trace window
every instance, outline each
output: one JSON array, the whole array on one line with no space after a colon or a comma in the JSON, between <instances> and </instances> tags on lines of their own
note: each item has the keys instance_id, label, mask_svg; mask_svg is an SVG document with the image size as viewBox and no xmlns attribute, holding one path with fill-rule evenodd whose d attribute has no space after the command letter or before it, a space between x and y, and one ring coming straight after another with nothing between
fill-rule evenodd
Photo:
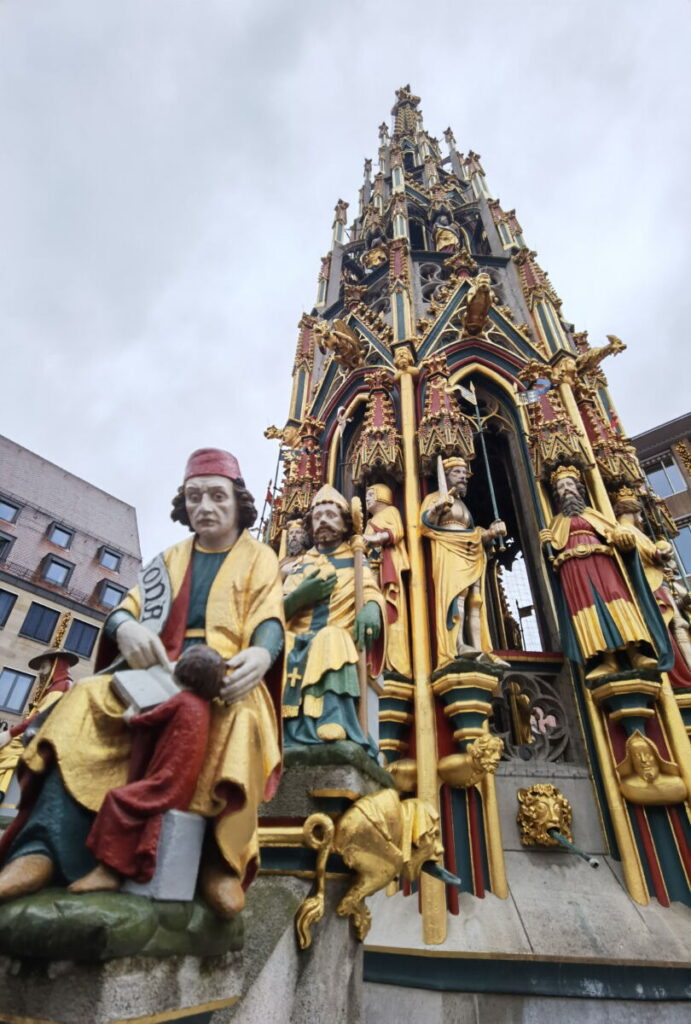
<instances>
[{"instance_id":1,"label":"window","mask_svg":"<svg viewBox=\"0 0 691 1024\"><path fill-rule=\"evenodd\" d=\"M5 626L14 605L16 601L17 595L11 592L0 590L0 628Z\"/></svg>"},{"instance_id":2,"label":"window","mask_svg":"<svg viewBox=\"0 0 691 1024\"><path fill-rule=\"evenodd\" d=\"M670 454L666 454L645 467L645 471L648 481L654 492L663 498L686 490L686 484L679 468Z\"/></svg>"},{"instance_id":3,"label":"window","mask_svg":"<svg viewBox=\"0 0 691 1024\"><path fill-rule=\"evenodd\" d=\"M20 635L26 636L30 638L47 644L51 640L59 615L58 611L33 601L20 630Z\"/></svg>"},{"instance_id":4,"label":"window","mask_svg":"<svg viewBox=\"0 0 691 1024\"><path fill-rule=\"evenodd\" d=\"M506 223L500 220L497 225L497 226L502 243L504 247L510 246L513 242L510 231Z\"/></svg>"},{"instance_id":5,"label":"window","mask_svg":"<svg viewBox=\"0 0 691 1024\"><path fill-rule=\"evenodd\" d=\"M687 576L691 574L691 524L687 524L679 527L679 536L673 540L679 559L683 567L684 572Z\"/></svg>"},{"instance_id":6,"label":"window","mask_svg":"<svg viewBox=\"0 0 691 1024\"><path fill-rule=\"evenodd\" d=\"M49 530L48 538L51 543L64 548L69 548L71 544L74 535L73 531L66 528L58 524L52 524Z\"/></svg>"},{"instance_id":7,"label":"window","mask_svg":"<svg viewBox=\"0 0 691 1024\"><path fill-rule=\"evenodd\" d=\"M44 559L41 577L45 581L58 586L66 586L74 566L73 564L65 561L53 555L49 555Z\"/></svg>"},{"instance_id":8,"label":"window","mask_svg":"<svg viewBox=\"0 0 691 1024\"><path fill-rule=\"evenodd\" d=\"M107 569L115 572L119 571L121 559L121 554L114 550L106 547L101 547L99 554L99 561L102 566Z\"/></svg>"},{"instance_id":9,"label":"window","mask_svg":"<svg viewBox=\"0 0 691 1024\"><path fill-rule=\"evenodd\" d=\"M119 604L125 593L125 589L104 580L101 585L99 601L105 608L112 608Z\"/></svg>"},{"instance_id":10,"label":"window","mask_svg":"<svg viewBox=\"0 0 691 1024\"><path fill-rule=\"evenodd\" d=\"M0 561L3 561L7 556L15 539L15 537L0 531Z\"/></svg>"},{"instance_id":11,"label":"window","mask_svg":"<svg viewBox=\"0 0 691 1024\"><path fill-rule=\"evenodd\" d=\"M98 628L87 623L77 620L73 620L64 646L66 650L71 651L85 658L90 658L98 633Z\"/></svg>"},{"instance_id":12,"label":"window","mask_svg":"<svg viewBox=\"0 0 691 1024\"><path fill-rule=\"evenodd\" d=\"M10 502L9 502L4 499L0 498L0 518L8 522L13 523L17 518L19 511L19 507Z\"/></svg>"},{"instance_id":13,"label":"window","mask_svg":"<svg viewBox=\"0 0 691 1024\"><path fill-rule=\"evenodd\" d=\"M34 676L8 668L3 668L0 674L0 709L19 714L23 709L34 680Z\"/></svg>"}]
</instances>

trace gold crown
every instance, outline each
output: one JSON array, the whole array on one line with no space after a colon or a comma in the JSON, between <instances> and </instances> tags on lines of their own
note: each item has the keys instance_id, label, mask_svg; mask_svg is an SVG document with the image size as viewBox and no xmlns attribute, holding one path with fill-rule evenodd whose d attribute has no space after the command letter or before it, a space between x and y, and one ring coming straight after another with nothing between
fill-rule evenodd
<instances>
[{"instance_id":1,"label":"gold crown","mask_svg":"<svg viewBox=\"0 0 691 1024\"><path fill-rule=\"evenodd\" d=\"M632 487L625 485L617 489L615 496L620 501L631 499L638 500L640 496L638 492Z\"/></svg>"},{"instance_id":2,"label":"gold crown","mask_svg":"<svg viewBox=\"0 0 691 1024\"><path fill-rule=\"evenodd\" d=\"M288 521L286 525L286 529L290 530L294 528L304 528L304 522L302 518L295 518Z\"/></svg>"},{"instance_id":3,"label":"gold crown","mask_svg":"<svg viewBox=\"0 0 691 1024\"><path fill-rule=\"evenodd\" d=\"M470 473L470 467L468 459L458 456L454 456L443 460L443 469L448 470L457 466L463 466L467 468Z\"/></svg>"},{"instance_id":4,"label":"gold crown","mask_svg":"<svg viewBox=\"0 0 691 1024\"><path fill-rule=\"evenodd\" d=\"M577 467L570 465L563 466L559 466L550 476L550 482L553 486L558 480L569 477L581 480L581 474Z\"/></svg>"}]
</instances>

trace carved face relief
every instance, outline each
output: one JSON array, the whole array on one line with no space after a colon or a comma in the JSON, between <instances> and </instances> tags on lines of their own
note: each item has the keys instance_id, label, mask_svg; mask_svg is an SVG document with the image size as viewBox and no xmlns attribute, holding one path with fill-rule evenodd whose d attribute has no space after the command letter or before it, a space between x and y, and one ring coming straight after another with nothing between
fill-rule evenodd
<instances>
[{"instance_id":1,"label":"carved face relief","mask_svg":"<svg viewBox=\"0 0 691 1024\"><path fill-rule=\"evenodd\" d=\"M341 541L346 533L346 526L339 506L334 502L322 502L314 507L311 512L312 520L312 530L315 543L318 549L331 546Z\"/></svg>"},{"instance_id":2,"label":"carved face relief","mask_svg":"<svg viewBox=\"0 0 691 1024\"><path fill-rule=\"evenodd\" d=\"M636 743L631 743L629 749L629 754L632 766L636 774L646 782L652 782L660 775L660 770L657 758L648 744L643 741Z\"/></svg>"},{"instance_id":3,"label":"carved face relief","mask_svg":"<svg viewBox=\"0 0 691 1024\"><path fill-rule=\"evenodd\" d=\"M219 551L233 544L237 537L237 505L232 482L225 476L195 476L186 481L184 488L185 503L189 521L203 548Z\"/></svg>"},{"instance_id":4,"label":"carved face relief","mask_svg":"<svg viewBox=\"0 0 691 1024\"><path fill-rule=\"evenodd\" d=\"M399 370L405 370L413 364L413 358L410 352L407 348L400 348L396 350L394 357L394 366Z\"/></svg>"},{"instance_id":5,"label":"carved face relief","mask_svg":"<svg viewBox=\"0 0 691 1024\"><path fill-rule=\"evenodd\" d=\"M365 499L366 507L368 512L373 513L375 506L377 502L376 498L376 494L373 488L368 488L366 492Z\"/></svg>"}]
</instances>

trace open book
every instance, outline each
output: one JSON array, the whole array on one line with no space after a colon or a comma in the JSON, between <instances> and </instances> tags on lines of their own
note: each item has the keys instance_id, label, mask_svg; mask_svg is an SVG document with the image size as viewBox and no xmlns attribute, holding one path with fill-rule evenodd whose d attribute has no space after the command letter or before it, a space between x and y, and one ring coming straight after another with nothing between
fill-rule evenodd
<instances>
[{"instance_id":1,"label":"open book","mask_svg":"<svg viewBox=\"0 0 691 1024\"><path fill-rule=\"evenodd\" d=\"M181 688L166 669L159 665L154 665L148 669L124 670L117 671L112 677L111 684L115 692L125 704L132 706L137 714L161 703L180 692Z\"/></svg>"}]
</instances>

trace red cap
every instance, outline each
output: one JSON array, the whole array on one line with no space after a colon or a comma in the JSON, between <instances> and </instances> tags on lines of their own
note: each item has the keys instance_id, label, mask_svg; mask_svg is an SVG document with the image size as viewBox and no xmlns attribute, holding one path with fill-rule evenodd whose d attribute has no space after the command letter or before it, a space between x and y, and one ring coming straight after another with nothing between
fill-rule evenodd
<instances>
[{"instance_id":1,"label":"red cap","mask_svg":"<svg viewBox=\"0 0 691 1024\"><path fill-rule=\"evenodd\" d=\"M238 461L231 453L216 448L203 448L195 451L190 455L185 469L184 482L192 477L213 475L226 477L232 480L236 480L242 477Z\"/></svg>"}]
</instances>

